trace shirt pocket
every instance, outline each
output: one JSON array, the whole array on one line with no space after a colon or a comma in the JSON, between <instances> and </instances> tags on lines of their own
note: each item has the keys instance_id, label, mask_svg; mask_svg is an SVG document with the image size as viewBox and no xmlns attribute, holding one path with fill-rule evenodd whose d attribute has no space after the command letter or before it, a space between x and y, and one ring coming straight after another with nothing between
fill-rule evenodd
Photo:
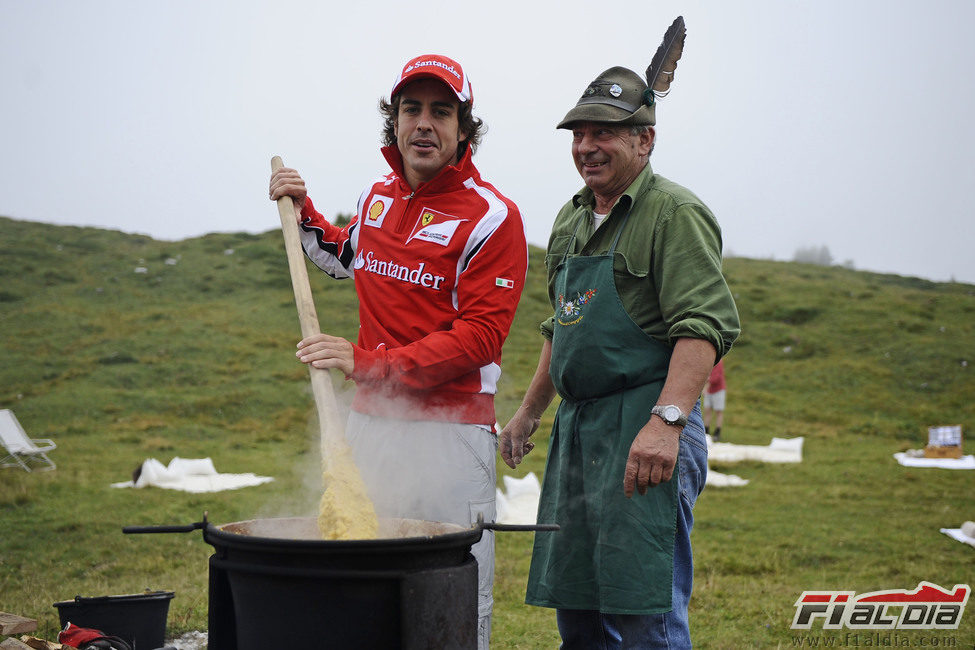
<instances>
[{"instance_id":1,"label":"shirt pocket","mask_svg":"<svg viewBox=\"0 0 975 650\"><path fill-rule=\"evenodd\" d=\"M637 255L632 252L627 252L620 250L616 250L614 256L613 264L614 274L619 277L629 277L641 279L646 278L649 273L649 260L642 255Z\"/></svg>"}]
</instances>

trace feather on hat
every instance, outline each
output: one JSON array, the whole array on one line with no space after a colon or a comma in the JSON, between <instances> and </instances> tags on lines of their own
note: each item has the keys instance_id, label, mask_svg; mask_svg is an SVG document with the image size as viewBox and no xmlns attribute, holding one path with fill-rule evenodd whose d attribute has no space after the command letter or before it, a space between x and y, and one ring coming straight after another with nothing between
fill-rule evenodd
<instances>
[{"instance_id":1,"label":"feather on hat","mask_svg":"<svg viewBox=\"0 0 975 650\"><path fill-rule=\"evenodd\" d=\"M656 99L668 95L677 65L682 54L686 33L684 19L680 15L670 25L645 74L645 79L631 70L618 66L606 70L590 83L577 103L565 116L556 128L570 129L575 122L592 122L607 123L621 126L654 125Z\"/></svg>"}]
</instances>

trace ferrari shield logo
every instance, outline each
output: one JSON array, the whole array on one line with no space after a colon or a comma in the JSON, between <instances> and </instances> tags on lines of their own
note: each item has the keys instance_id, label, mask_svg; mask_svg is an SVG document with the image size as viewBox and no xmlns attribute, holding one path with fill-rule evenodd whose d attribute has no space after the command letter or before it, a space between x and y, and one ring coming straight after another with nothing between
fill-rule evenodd
<instances>
[{"instance_id":1,"label":"ferrari shield logo","mask_svg":"<svg viewBox=\"0 0 975 650\"><path fill-rule=\"evenodd\" d=\"M424 207L420 212L419 217L413 231L407 241L419 240L447 246L450 242L458 226L467 220L430 208Z\"/></svg>"}]
</instances>

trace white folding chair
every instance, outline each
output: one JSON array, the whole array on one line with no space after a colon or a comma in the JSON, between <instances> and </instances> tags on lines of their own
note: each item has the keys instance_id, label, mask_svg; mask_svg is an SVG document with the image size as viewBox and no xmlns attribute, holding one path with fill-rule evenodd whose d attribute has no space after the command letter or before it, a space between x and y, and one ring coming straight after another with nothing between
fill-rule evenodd
<instances>
[{"instance_id":1,"label":"white folding chair","mask_svg":"<svg viewBox=\"0 0 975 650\"><path fill-rule=\"evenodd\" d=\"M35 464L39 470L52 470L56 468L55 464L46 454L55 449L57 445L50 439L30 439L12 411L8 409L1 409L0 414L0 442L8 454L0 460L0 467L19 467L28 472L32 471L31 464Z\"/></svg>"}]
</instances>

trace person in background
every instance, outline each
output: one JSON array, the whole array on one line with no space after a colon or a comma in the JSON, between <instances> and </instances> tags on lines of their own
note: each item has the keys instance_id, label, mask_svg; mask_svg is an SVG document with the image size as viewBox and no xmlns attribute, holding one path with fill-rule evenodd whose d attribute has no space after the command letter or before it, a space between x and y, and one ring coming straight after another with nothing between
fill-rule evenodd
<instances>
[{"instance_id":1,"label":"person in background","mask_svg":"<svg viewBox=\"0 0 975 650\"><path fill-rule=\"evenodd\" d=\"M726 383L723 362L723 358L715 365L710 374L702 397L703 417L706 433L709 433L714 441L719 441L722 427L726 400ZM712 413L714 417L714 428L711 430Z\"/></svg>"},{"instance_id":2,"label":"person in background","mask_svg":"<svg viewBox=\"0 0 975 650\"><path fill-rule=\"evenodd\" d=\"M501 372L501 350L511 325L525 281L528 260L524 226L517 206L481 177L472 159L481 137L482 121L472 115L473 96L470 81L459 63L443 55L420 55L405 64L380 108L385 121L383 153L392 170L361 193L356 215L345 228L334 227L316 210L298 171L284 167L271 175L270 198L293 197L305 252L318 267L335 278L353 277L359 302L359 330L357 343L324 333L306 338L298 343L298 359L319 368L337 368L357 384L346 433L378 515L470 525L480 516L495 521L496 446L494 397ZM479 570L478 647L489 647L494 560L493 533L486 531L472 550Z\"/></svg>"},{"instance_id":3,"label":"person in background","mask_svg":"<svg viewBox=\"0 0 975 650\"><path fill-rule=\"evenodd\" d=\"M721 233L712 213L693 193L655 173L648 162L655 142L655 96L641 76L623 67L612 67L593 80L557 127L572 132L571 154L585 185L556 215L546 254L549 294L555 314L542 324L543 343L538 366L522 403L501 434L501 458L513 469L531 449L530 437L556 393L562 397L552 431L538 512L538 522L560 524L560 532L536 532L525 602L554 609L563 648L690 648L687 612L692 583L691 525L693 505L706 480L707 448L698 400L711 367L730 349L740 330L737 310L721 270Z\"/></svg>"}]
</instances>

